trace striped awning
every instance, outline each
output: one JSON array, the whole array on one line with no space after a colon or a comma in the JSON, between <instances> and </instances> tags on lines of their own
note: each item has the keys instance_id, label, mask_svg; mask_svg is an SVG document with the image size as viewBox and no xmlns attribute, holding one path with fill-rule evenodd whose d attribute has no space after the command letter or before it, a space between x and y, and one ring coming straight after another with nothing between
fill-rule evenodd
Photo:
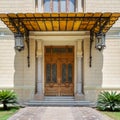
<instances>
[{"instance_id":1,"label":"striped awning","mask_svg":"<svg viewBox=\"0 0 120 120\"><path fill-rule=\"evenodd\" d=\"M16 13L5 14L1 13L0 16L1 19L13 33L20 32L24 33L26 30L29 31L91 31L98 32L100 31L106 33L118 19L120 17L120 13L20 13L14 14Z\"/></svg>"}]
</instances>

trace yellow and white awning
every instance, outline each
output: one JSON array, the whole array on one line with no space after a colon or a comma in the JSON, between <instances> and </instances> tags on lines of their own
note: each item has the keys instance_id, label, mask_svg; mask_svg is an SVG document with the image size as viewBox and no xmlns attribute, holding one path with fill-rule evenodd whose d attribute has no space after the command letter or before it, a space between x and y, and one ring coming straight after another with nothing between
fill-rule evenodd
<instances>
[{"instance_id":1,"label":"yellow and white awning","mask_svg":"<svg viewBox=\"0 0 120 120\"><path fill-rule=\"evenodd\" d=\"M0 14L0 17L1 19L13 33L17 33L15 32L19 31L23 33L26 31L24 30L31 31L89 31L91 30L95 32L99 32L100 31L106 33L118 19L120 17L120 13L16 13L18 14L12 13L8 13L10 14Z\"/></svg>"}]
</instances>

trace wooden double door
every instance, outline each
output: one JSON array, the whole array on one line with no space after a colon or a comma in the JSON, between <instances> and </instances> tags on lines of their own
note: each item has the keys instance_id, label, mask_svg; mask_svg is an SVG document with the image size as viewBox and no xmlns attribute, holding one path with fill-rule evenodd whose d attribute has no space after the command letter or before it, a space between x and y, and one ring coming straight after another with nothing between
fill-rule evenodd
<instances>
[{"instance_id":1,"label":"wooden double door","mask_svg":"<svg viewBox=\"0 0 120 120\"><path fill-rule=\"evenodd\" d=\"M49 46L45 47L45 95L49 95L62 96L67 96L74 95L74 47L72 46L58 46L50 47L52 46Z\"/></svg>"}]
</instances>

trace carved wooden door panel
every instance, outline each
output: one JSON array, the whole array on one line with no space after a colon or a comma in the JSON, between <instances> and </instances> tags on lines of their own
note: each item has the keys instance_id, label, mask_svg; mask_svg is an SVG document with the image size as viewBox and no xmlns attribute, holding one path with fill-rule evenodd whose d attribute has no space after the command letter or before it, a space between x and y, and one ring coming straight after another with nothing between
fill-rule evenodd
<instances>
[{"instance_id":1,"label":"carved wooden door panel","mask_svg":"<svg viewBox=\"0 0 120 120\"><path fill-rule=\"evenodd\" d=\"M55 52L53 48L53 51L52 48L47 47L46 52L48 48L48 52L49 53L45 54L45 95L63 96L65 95L66 96L73 95L74 93L74 57L72 53L66 52L65 51L67 51L68 47L67 48L62 46L62 48L60 47L58 47L60 49L58 50L56 46L55 49L58 51L61 53L58 54L54 53ZM63 50L65 52L63 53ZM62 51L62 54L61 52L60 51ZM50 49L50 53L49 51ZM72 48L73 50L73 47Z\"/></svg>"},{"instance_id":2,"label":"carved wooden door panel","mask_svg":"<svg viewBox=\"0 0 120 120\"><path fill-rule=\"evenodd\" d=\"M73 95L74 93L74 80L73 82L74 76L74 71L73 67L74 69L74 64L73 60L72 60L68 58L64 59L61 59L60 62L60 94L61 96L68 95Z\"/></svg>"},{"instance_id":3,"label":"carved wooden door panel","mask_svg":"<svg viewBox=\"0 0 120 120\"><path fill-rule=\"evenodd\" d=\"M59 94L59 90L58 77L58 65L57 60L48 59L50 60L46 61L45 68L45 75L46 73L45 80L46 80L45 83L45 95L58 95Z\"/></svg>"}]
</instances>

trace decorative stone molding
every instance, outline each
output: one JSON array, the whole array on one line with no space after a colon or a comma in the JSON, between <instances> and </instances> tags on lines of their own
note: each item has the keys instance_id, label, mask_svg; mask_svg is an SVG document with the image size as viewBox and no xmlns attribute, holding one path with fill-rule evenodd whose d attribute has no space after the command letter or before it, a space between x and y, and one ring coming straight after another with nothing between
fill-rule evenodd
<instances>
[{"instance_id":1,"label":"decorative stone molding","mask_svg":"<svg viewBox=\"0 0 120 120\"><path fill-rule=\"evenodd\" d=\"M77 54L77 57L82 57L82 40L78 40L77 43L77 52L76 50Z\"/></svg>"},{"instance_id":2,"label":"decorative stone molding","mask_svg":"<svg viewBox=\"0 0 120 120\"><path fill-rule=\"evenodd\" d=\"M37 40L37 52L36 50L37 54L36 52L36 57L42 56L43 55L42 46L42 42L43 44L42 40Z\"/></svg>"}]
</instances>

